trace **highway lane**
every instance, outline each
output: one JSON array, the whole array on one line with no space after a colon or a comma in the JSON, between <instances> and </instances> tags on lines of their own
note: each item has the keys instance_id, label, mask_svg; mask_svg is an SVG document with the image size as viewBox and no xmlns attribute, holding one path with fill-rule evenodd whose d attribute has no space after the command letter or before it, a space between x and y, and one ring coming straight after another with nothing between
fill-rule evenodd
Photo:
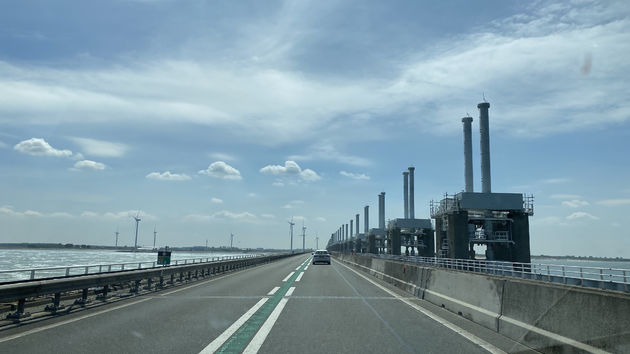
<instances>
[{"instance_id":1,"label":"highway lane","mask_svg":"<svg viewBox=\"0 0 630 354\"><path fill-rule=\"evenodd\" d=\"M205 349L269 353L322 352L377 352L381 353L426 352L452 352L487 353L488 349L481 346L415 309L403 301L411 302L432 311L475 338L492 343L490 350L522 351L526 349L493 332L385 285L367 279L334 260L332 265L310 265L307 261L311 256L302 255L230 274L218 279L193 283L191 287L175 288L131 299L125 302L142 301L120 309L108 310L104 307L0 332L0 352L27 353L50 352L79 353L103 353L107 352L134 353L142 352L163 353L198 353ZM43 326L53 327L34 333ZM5 339L27 333L16 339Z\"/></svg>"}]
</instances>

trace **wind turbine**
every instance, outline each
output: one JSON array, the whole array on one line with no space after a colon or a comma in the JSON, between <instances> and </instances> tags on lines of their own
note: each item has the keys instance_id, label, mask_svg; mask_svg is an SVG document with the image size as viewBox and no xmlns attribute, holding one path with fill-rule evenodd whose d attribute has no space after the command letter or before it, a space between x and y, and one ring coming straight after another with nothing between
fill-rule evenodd
<instances>
[{"instance_id":1,"label":"wind turbine","mask_svg":"<svg viewBox=\"0 0 630 354\"><path fill-rule=\"evenodd\" d=\"M316 244L316 250L319 249L318 246L318 242L319 238L317 234L317 230L316 233L316 238L315 236Z\"/></svg>"},{"instance_id":2,"label":"wind turbine","mask_svg":"<svg viewBox=\"0 0 630 354\"><path fill-rule=\"evenodd\" d=\"M303 253L305 250L305 233L306 227L304 225L304 219L303 222L302 230L303 244Z\"/></svg>"},{"instance_id":3,"label":"wind turbine","mask_svg":"<svg viewBox=\"0 0 630 354\"><path fill-rule=\"evenodd\" d=\"M116 238L115 241L115 247L117 247L118 240L119 234L119 229L117 225L117 229L115 233Z\"/></svg>"},{"instance_id":4,"label":"wind turbine","mask_svg":"<svg viewBox=\"0 0 630 354\"><path fill-rule=\"evenodd\" d=\"M230 249L234 248L233 247L233 241L234 235L232 232L230 235Z\"/></svg>"},{"instance_id":5,"label":"wind turbine","mask_svg":"<svg viewBox=\"0 0 630 354\"><path fill-rule=\"evenodd\" d=\"M154 236L153 249L157 248L156 247L156 235L157 237L156 225L154 225L154 233L153 231Z\"/></svg>"},{"instance_id":6,"label":"wind turbine","mask_svg":"<svg viewBox=\"0 0 630 354\"><path fill-rule=\"evenodd\" d=\"M139 217L139 211L138 211L136 216L130 216L135 220L136 224L135 240L134 247L134 251L137 251L138 246L137 245L138 233L138 229L139 223L141 220Z\"/></svg>"},{"instance_id":7,"label":"wind turbine","mask_svg":"<svg viewBox=\"0 0 630 354\"><path fill-rule=\"evenodd\" d=\"M293 223L293 218L292 216L291 221L288 222L290 226L290 241L291 239L290 248L292 254L293 252L293 225L294 227L295 223Z\"/></svg>"}]
</instances>

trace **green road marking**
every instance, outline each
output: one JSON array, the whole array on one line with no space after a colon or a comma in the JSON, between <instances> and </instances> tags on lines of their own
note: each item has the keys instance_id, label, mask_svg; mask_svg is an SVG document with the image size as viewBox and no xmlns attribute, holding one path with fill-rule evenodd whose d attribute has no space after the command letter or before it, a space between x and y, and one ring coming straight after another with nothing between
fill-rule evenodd
<instances>
[{"instance_id":1,"label":"green road marking","mask_svg":"<svg viewBox=\"0 0 630 354\"><path fill-rule=\"evenodd\" d=\"M237 330L215 353L241 353L249 343L286 293L293 284L297 277L310 262L310 257L308 261L301 265L299 268L270 299Z\"/></svg>"}]
</instances>

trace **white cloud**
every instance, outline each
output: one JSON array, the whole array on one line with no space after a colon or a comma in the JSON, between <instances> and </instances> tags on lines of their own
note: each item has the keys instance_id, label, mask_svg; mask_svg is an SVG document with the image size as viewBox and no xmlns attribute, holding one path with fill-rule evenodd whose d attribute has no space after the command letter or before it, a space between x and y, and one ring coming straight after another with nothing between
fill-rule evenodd
<instances>
[{"instance_id":1,"label":"white cloud","mask_svg":"<svg viewBox=\"0 0 630 354\"><path fill-rule=\"evenodd\" d=\"M211 202L217 204L219 204L223 203L223 200L219 198L213 197L212 199L211 197Z\"/></svg>"},{"instance_id":2,"label":"white cloud","mask_svg":"<svg viewBox=\"0 0 630 354\"><path fill-rule=\"evenodd\" d=\"M332 143L318 143L318 144L311 146L311 150L309 153L300 155L292 155L288 157L291 160L307 161L310 160L325 160L357 166L368 166L372 164L371 160L361 157L343 153L337 150Z\"/></svg>"},{"instance_id":3,"label":"white cloud","mask_svg":"<svg viewBox=\"0 0 630 354\"><path fill-rule=\"evenodd\" d=\"M29 209L22 212L14 210L12 206L0 206L0 213L8 216L17 217L36 217L59 218L70 218L75 217L71 214L66 212L43 212Z\"/></svg>"},{"instance_id":4,"label":"white cloud","mask_svg":"<svg viewBox=\"0 0 630 354\"><path fill-rule=\"evenodd\" d=\"M360 174L343 171L339 171L341 175L352 179L359 180L369 180L370 178L370 177L364 174Z\"/></svg>"},{"instance_id":5,"label":"white cloud","mask_svg":"<svg viewBox=\"0 0 630 354\"><path fill-rule=\"evenodd\" d=\"M110 212L106 212L98 217L109 219L119 219L117 220L131 219L137 215L139 215L138 217L143 220L155 220L158 218L155 216L147 213L143 211L133 210L126 210L128 211Z\"/></svg>"},{"instance_id":6,"label":"white cloud","mask_svg":"<svg viewBox=\"0 0 630 354\"><path fill-rule=\"evenodd\" d=\"M122 157L127 151L129 147L125 144L105 141L87 138L73 137L70 139L79 144L84 152L89 155L101 157Z\"/></svg>"},{"instance_id":7,"label":"white cloud","mask_svg":"<svg viewBox=\"0 0 630 354\"><path fill-rule=\"evenodd\" d=\"M235 213L227 210L223 210L212 214L190 214L184 217L185 220L198 221L228 220L235 220L241 222L246 222L250 223L257 222L258 218L255 214L248 212Z\"/></svg>"},{"instance_id":8,"label":"white cloud","mask_svg":"<svg viewBox=\"0 0 630 354\"><path fill-rule=\"evenodd\" d=\"M42 156L65 157L71 157L73 153L69 150L59 150L54 148L42 138L33 138L19 142L14 146L14 150L18 151L18 152L35 156Z\"/></svg>"},{"instance_id":9,"label":"white cloud","mask_svg":"<svg viewBox=\"0 0 630 354\"><path fill-rule=\"evenodd\" d=\"M75 170L76 169L80 169L99 170L103 170L107 167L102 163L101 163L89 160L80 160L82 161L77 161L74 165Z\"/></svg>"},{"instance_id":10,"label":"white cloud","mask_svg":"<svg viewBox=\"0 0 630 354\"><path fill-rule=\"evenodd\" d=\"M593 220L597 220L600 218L585 212L579 211L577 212L575 212L567 216L566 219L570 220L587 219Z\"/></svg>"},{"instance_id":11,"label":"white cloud","mask_svg":"<svg viewBox=\"0 0 630 354\"><path fill-rule=\"evenodd\" d=\"M233 167L222 161L216 161L209 165L209 167L205 170L201 170L197 173L203 174L217 178L232 180L241 180L242 177L239 171Z\"/></svg>"},{"instance_id":12,"label":"white cloud","mask_svg":"<svg viewBox=\"0 0 630 354\"><path fill-rule=\"evenodd\" d=\"M541 181L542 183L547 184L557 184L566 183L570 181L570 179L566 178L548 178L550 179L545 179Z\"/></svg>"},{"instance_id":13,"label":"white cloud","mask_svg":"<svg viewBox=\"0 0 630 354\"><path fill-rule=\"evenodd\" d=\"M216 160L227 161L234 161L238 159L233 155L224 153L214 152L216 153L209 153L208 156Z\"/></svg>"},{"instance_id":14,"label":"white cloud","mask_svg":"<svg viewBox=\"0 0 630 354\"><path fill-rule=\"evenodd\" d=\"M158 172L154 172L150 173L145 176L148 179L160 180L165 181L182 181L189 180L192 178L191 177L185 174L180 174L172 173L169 171L167 171L162 173Z\"/></svg>"},{"instance_id":15,"label":"white cloud","mask_svg":"<svg viewBox=\"0 0 630 354\"><path fill-rule=\"evenodd\" d=\"M565 200L570 199L580 199L581 197L580 195L572 194L554 194L550 196L550 198L555 199L561 199Z\"/></svg>"},{"instance_id":16,"label":"white cloud","mask_svg":"<svg viewBox=\"0 0 630 354\"><path fill-rule=\"evenodd\" d=\"M621 198L617 199L610 199L597 201L596 203L600 205L609 206L614 206L629 205L630 203L630 198Z\"/></svg>"},{"instance_id":17,"label":"white cloud","mask_svg":"<svg viewBox=\"0 0 630 354\"><path fill-rule=\"evenodd\" d=\"M304 201L300 200L293 200L283 206L282 208L289 209L295 208L296 206L304 204Z\"/></svg>"},{"instance_id":18,"label":"white cloud","mask_svg":"<svg viewBox=\"0 0 630 354\"><path fill-rule=\"evenodd\" d=\"M574 200L564 201L561 204L568 207L572 208L576 208L589 205L591 204L587 202L582 200L576 199L572 199Z\"/></svg>"},{"instance_id":19,"label":"white cloud","mask_svg":"<svg viewBox=\"0 0 630 354\"><path fill-rule=\"evenodd\" d=\"M319 222L326 222L326 219L323 217L316 217L315 220Z\"/></svg>"},{"instance_id":20,"label":"white cloud","mask_svg":"<svg viewBox=\"0 0 630 354\"><path fill-rule=\"evenodd\" d=\"M294 161L289 160L285 162L284 166L280 165L268 165L260 169L261 173L274 176L295 177L300 179L304 181L308 181L310 182L320 180L321 178L316 172L310 169L306 169L302 170L300 166ZM275 182L274 185L278 185Z\"/></svg>"}]
</instances>

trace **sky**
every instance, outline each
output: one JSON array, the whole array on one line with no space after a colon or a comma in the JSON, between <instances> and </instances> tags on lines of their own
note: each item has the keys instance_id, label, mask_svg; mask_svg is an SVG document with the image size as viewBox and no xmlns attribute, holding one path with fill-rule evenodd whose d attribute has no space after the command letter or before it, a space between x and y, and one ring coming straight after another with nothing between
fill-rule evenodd
<instances>
[{"instance_id":1,"label":"sky","mask_svg":"<svg viewBox=\"0 0 630 354\"><path fill-rule=\"evenodd\" d=\"M464 189L462 116L473 116L473 154L475 190L480 191L478 102L490 101L492 191L533 194L535 214L530 220L532 254L630 257L630 235L624 221L630 211L630 8L625 1L332 1L211 1L191 0L34 1L0 2L0 242L42 242L114 245L116 229L120 232L119 245L134 245L135 215L140 213L139 245L152 247L155 228L158 246L229 245L230 233L235 234L235 246L289 248L289 220L296 222L294 246L301 247L302 224L306 227L306 247L323 247L336 229L359 213L369 204L371 227L376 226L378 193L386 192L386 219L403 217L402 171L415 165L416 218L429 218L429 202Z\"/></svg>"}]
</instances>

